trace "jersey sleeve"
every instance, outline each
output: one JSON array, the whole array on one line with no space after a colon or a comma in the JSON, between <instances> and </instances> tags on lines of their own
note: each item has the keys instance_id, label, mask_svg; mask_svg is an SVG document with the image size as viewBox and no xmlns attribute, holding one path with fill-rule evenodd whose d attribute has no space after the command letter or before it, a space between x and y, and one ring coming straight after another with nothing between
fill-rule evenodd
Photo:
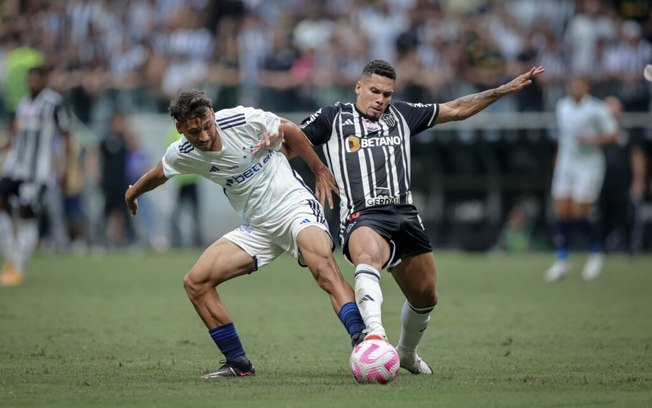
<instances>
[{"instance_id":1,"label":"jersey sleeve","mask_svg":"<svg viewBox=\"0 0 652 408\"><path fill-rule=\"evenodd\" d=\"M337 106L327 106L318 110L309 117L303 120L300 127L303 131L312 145L315 146L326 143L331 138L333 123L338 111Z\"/></svg>"},{"instance_id":2,"label":"jersey sleeve","mask_svg":"<svg viewBox=\"0 0 652 408\"><path fill-rule=\"evenodd\" d=\"M253 127L254 131L251 135L254 139L253 142L257 142L262 139L262 134L265 132L271 132L278 131L281 121L280 117L273 113L259 109L249 108L246 112L246 121L249 126ZM275 150L280 150L281 144L279 144Z\"/></svg>"},{"instance_id":3,"label":"jersey sleeve","mask_svg":"<svg viewBox=\"0 0 652 408\"><path fill-rule=\"evenodd\" d=\"M429 104L402 102L397 102L393 104L405 119L411 131L412 136L413 136L433 126L434 126L439 110L439 105L435 103Z\"/></svg>"},{"instance_id":4,"label":"jersey sleeve","mask_svg":"<svg viewBox=\"0 0 652 408\"><path fill-rule=\"evenodd\" d=\"M186 157L181 151L182 142L185 138L180 139L180 140L169 145L162 159L162 163L164 175L169 179L177 175L186 174L194 174L190 159Z\"/></svg>"}]
</instances>

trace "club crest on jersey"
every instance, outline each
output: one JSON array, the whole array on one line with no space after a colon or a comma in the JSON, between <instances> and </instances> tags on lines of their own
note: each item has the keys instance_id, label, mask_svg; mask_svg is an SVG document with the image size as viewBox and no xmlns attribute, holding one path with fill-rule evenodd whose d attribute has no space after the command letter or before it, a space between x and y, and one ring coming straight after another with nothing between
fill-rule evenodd
<instances>
[{"instance_id":1,"label":"club crest on jersey","mask_svg":"<svg viewBox=\"0 0 652 408\"><path fill-rule=\"evenodd\" d=\"M392 113L384 113L380 118L380 120L387 124L387 126L391 128L395 126L397 122L396 123L396 119Z\"/></svg>"}]
</instances>

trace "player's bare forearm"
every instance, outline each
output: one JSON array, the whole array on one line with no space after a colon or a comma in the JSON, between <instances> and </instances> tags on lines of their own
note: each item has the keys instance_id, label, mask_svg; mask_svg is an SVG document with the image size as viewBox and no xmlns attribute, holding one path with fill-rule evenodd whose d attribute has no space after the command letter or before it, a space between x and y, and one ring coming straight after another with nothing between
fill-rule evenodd
<instances>
[{"instance_id":1,"label":"player's bare forearm","mask_svg":"<svg viewBox=\"0 0 652 408\"><path fill-rule=\"evenodd\" d=\"M328 204L332 210L333 204L332 193L339 194L339 190L335 181L330 171L324 164L319 157L303 132L296 124L283 120L283 128L285 136L284 150L288 159L298 156L307 164L315 176L315 195L322 205Z\"/></svg>"},{"instance_id":2,"label":"player's bare forearm","mask_svg":"<svg viewBox=\"0 0 652 408\"><path fill-rule=\"evenodd\" d=\"M130 185L125 194L125 201L132 215L136 214L138 206L137 198L141 195L158 187L166 182L167 178L164 174L162 164L160 161L155 168L150 170L132 185Z\"/></svg>"},{"instance_id":3,"label":"player's bare forearm","mask_svg":"<svg viewBox=\"0 0 652 408\"><path fill-rule=\"evenodd\" d=\"M534 67L529 71L520 75L508 83L495 88L474 94L464 96L449 102L445 103L439 105L439 112L435 123L442 123L463 120L480 112L507 94L518 91L531 84L534 77L544 72L543 67Z\"/></svg>"},{"instance_id":4,"label":"player's bare forearm","mask_svg":"<svg viewBox=\"0 0 652 408\"><path fill-rule=\"evenodd\" d=\"M284 149L286 152L286 156L290 159L298 156L307 164L313 173L315 173L326 167L325 166L316 153L303 132L297 125L292 122L283 119L282 124L284 135Z\"/></svg>"}]
</instances>

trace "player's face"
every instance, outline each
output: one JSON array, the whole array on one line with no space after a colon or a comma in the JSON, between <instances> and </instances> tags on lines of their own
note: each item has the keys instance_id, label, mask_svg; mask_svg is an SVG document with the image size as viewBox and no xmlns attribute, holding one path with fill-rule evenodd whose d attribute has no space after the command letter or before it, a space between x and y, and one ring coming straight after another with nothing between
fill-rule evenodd
<instances>
[{"instance_id":1,"label":"player's face","mask_svg":"<svg viewBox=\"0 0 652 408\"><path fill-rule=\"evenodd\" d=\"M214 113L212 109L206 109L205 114L201 117L190 118L184 122L177 122L176 126L178 133L183 133L187 140L196 148L203 151L216 151L220 148L219 143L215 143L218 139L216 126L215 123Z\"/></svg>"},{"instance_id":2,"label":"player's face","mask_svg":"<svg viewBox=\"0 0 652 408\"><path fill-rule=\"evenodd\" d=\"M368 76L363 76L356 84L355 88L357 96L356 106L364 114L371 118L378 119L385 111L391 101L394 91L395 80L375 74Z\"/></svg>"},{"instance_id":3,"label":"player's face","mask_svg":"<svg viewBox=\"0 0 652 408\"><path fill-rule=\"evenodd\" d=\"M568 92L571 97L577 100L579 100L589 93L590 87L588 80L580 77L574 77L569 80L568 85Z\"/></svg>"},{"instance_id":4,"label":"player's face","mask_svg":"<svg viewBox=\"0 0 652 408\"><path fill-rule=\"evenodd\" d=\"M46 78L43 76L35 72L28 72L27 83L31 95L34 96L38 94L41 90L45 88L46 84Z\"/></svg>"}]
</instances>

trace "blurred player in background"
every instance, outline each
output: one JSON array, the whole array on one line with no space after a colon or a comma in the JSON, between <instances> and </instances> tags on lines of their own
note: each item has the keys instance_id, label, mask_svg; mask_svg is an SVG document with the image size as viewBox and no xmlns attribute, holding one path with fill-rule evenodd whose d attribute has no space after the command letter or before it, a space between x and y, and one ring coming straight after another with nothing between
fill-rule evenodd
<instances>
[{"instance_id":1,"label":"blurred player in background","mask_svg":"<svg viewBox=\"0 0 652 408\"><path fill-rule=\"evenodd\" d=\"M53 145L56 137L64 137L65 151L69 153L71 136L70 130L71 118L61 95L48 87L48 68L40 66L29 69L27 77L29 92L19 102L13 124L11 147L6 159L0 181L0 249L5 260L0 280L0 286L16 286L24 281L26 263L38 243L39 237L37 214L41 208L43 195L48 184L55 173L53 161ZM18 216L14 225L12 208L17 208Z\"/></svg>"},{"instance_id":2,"label":"blurred player in background","mask_svg":"<svg viewBox=\"0 0 652 408\"><path fill-rule=\"evenodd\" d=\"M588 258L582 272L583 279L588 280L596 278L601 272L604 260L604 254L595 223L590 217L603 185L606 164L602 145L616 143L618 134L616 122L605 103L590 94L590 82L586 77L574 76L569 79L567 86L568 95L557 102L556 113L558 132L558 145L552 184L552 193L556 219L554 243L555 247L555 261L545 274L545 280L551 282L562 278L568 273L569 238L573 227L588 239L590 247Z\"/></svg>"},{"instance_id":3,"label":"blurred player in background","mask_svg":"<svg viewBox=\"0 0 652 408\"><path fill-rule=\"evenodd\" d=\"M431 374L432 370L417 354L417 348L430 319L430 314L437 303L436 272L432 248L412 199L410 188L410 138L436 124L465 119L481 111L505 95L518 91L531 84L534 77L543 72L543 67L536 67L500 87L460 98L443 104L392 102L396 76L394 68L385 61L373 60L366 65L355 87L357 98L355 103L340 103L322 108L302 123L301 127L313 146L322 145L326 161L339 186L341 227L340 236L345 257L355 265L355 291L356 299L367 328L367 338L387 339L380 314L383 297L380 286L381 269L388 268L406 298L401 313L402 328L397 348L402 367L414 374ZM293 135L286 135L287 144L306 144L305 140L295 140ZM318 194L326 190L332 208L330 189L318 188Z\"/></svg>"},{"instance_id":4,"label":"blurred player in background","mask_svg":"<svg viewBox=\"0 0 652 408\"><path fill-rule=\"evenodd\" d=\"M606 169L602 192L599 200L601 232L606 250L618 250L635 253L641 250L642 245L643 225L640 214L645 191L646 165L646 158L641 146L640 140L636 140L635 134L622 127L623 104L618 97L609 96L604 99L610 112L618 124L618 141L614 144L604 146Z\"/></svg>"},{"instance_id":5,"label":"blurred player in background","mask_svg":"<svg viewBox=\"0 0 652 408\"><path fill-rule=\"evenodd\" d=\"M217 371L206 374L204 378L254 375L255 370L245 353L230 315L216 290L218 285L234 277L252 273L271 262L284 252L289 252L310 270L320 287L330 295L333 308L351 336L353 345L362 340L364 324L355 303L353 290L342 276L332 254L334 246L324 216L322 207L281 153L283 134L302 134L297 126L271 113L251 108L240 107L213 112L210 100L205 93L193 90L180 92L170 103L169 110L176 123L177 130L184 137L170 145L161 161L126 191L125 199L133 215L138 209L137 197L157 187L176 175L194 173L220 185L235 210L241 214L245 224L220 238L205 251L184 278L184 286L193 305L226 360ZM314 161L307 163L323 186L334 186L334 182L325 166L315 157ZM291 157L295 154L285 148L284 153Z\"/></svg>"}]
</instances>

